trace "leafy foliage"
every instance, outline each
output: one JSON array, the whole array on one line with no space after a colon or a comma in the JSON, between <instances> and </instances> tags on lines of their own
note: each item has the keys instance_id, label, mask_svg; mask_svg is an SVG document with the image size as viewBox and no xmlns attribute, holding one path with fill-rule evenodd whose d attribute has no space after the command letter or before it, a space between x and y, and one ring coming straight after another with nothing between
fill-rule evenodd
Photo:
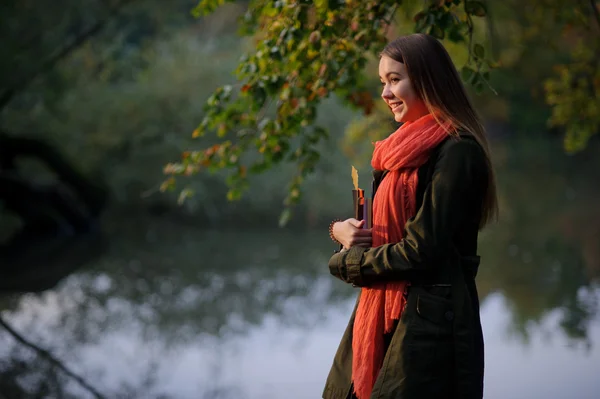
<instances>
[{"instance_id":1,"label":"leafy foliage","mask_svg":"<svg viewBox=\"0 0 600 399\"><path fill-rule=\"evenodd\" d=\"M202 150L184 152L180 162L167 165L164 172L173 175L191 175L203 170L228 169L229 200L239 199L248 185L248 175L263 172L283 162L295 163L297 171L291 181L281 224L286 222L290 214L289 207L299 202L302 182L314 171L320 155L315 146L328 137L328 131L315 123L318 105L333 94L369 114L373 111L374 101L364 82L363 70L370 56L377 55L387 41L387 33L399 5L399 1L319 0L315 1L299 0L254 0L250 4L241 25L242 34L255 37L255 51L243 56L236 72L239 85L219 87L206 103L204 117L192 136L201 137L209 133L221 138L220 142ZM473 42L474 18L485 16L486 9L483 3L477 1L448 0L432 1L414 17L415 32L426 32L437 37L466 43L470 56L462 71L463 77L480 91L489 76L489 69L496 65L486 59L483 44ZM194 10L195 15L205 15L223 4L224 0L202 0ZM164 190L174 188L175 178L169 178L163 186Z\"/></svg>"},{"instance_id":2,"label":"leafy foliage","mask_svg":"<svg viewBox=\"0 0 600 399\"><path fill-rule=\"evenodd\" d=\"M552 106L552 114L548 122L551 127L565 127L565 148L568 152L572 153L582 150L592 136L600 131L600 5L595 1L591 1L583 6L575 7L554 15L554 19L562 25L561 38L571 49L568 62L554 65L555 75L544 82L547 103Z\"/></svg>"},{"instance_id":3,"label":"leafy foliage","mask_svg":"<svg viewBox=\"0 0 600 399\"><path fill-rule=\"evenodd\" d=\"M502 51L507 54L503 63L503 69L507 69L510 86L522 86L533 94L519 103L523 110L512 118L522 120L527 118L532 111L532 100L538 97L549 107L544 116L548 126L558 131L564 132L564 147L569 154L583 150L591 137L599 132L600 126L600 79L598 73L600 46L600 3L595 0L576 2L568 0L540 0L525 4L517 0L508 0L504 2L494 2L490 22L494 22L503 28L502 34L495 38L501 45ZM512 68L507 67L509 63L513 64Z\"/></svg>"},{"instance_id":4,"label":"leafy foliage","mask_svg":"<svg viewBox=\"0 0 600 399\"><path fill-rule=\"evenodd\" d=\"M557 77L546 80L545 85L548 103L552 105L552 114L548 124L552 126L566 126L565 147L568 152L574 152L583 149L590 137L600 130L600 103L599 99L600 93L600 58L592 49L580 44L576 49L570 64L556 65Z\"/></svg>"}]
</instances>

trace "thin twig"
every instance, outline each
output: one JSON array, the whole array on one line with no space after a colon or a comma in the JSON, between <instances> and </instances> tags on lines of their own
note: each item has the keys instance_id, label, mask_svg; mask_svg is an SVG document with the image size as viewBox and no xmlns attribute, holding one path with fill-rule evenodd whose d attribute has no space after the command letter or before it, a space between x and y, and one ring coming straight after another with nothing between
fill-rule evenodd
<instances>
[{"instance_id":1,"label":"thin twig","mask_svg":"<svg viewBox=\"0 0 600 399\"><path fill-rule=\"evenodd\" d=\"M49 351L42 348L29 341L17 332L0 316L0 326L4 328L17 341L35 351L42 357L46 359L47 361L61 370L67 375L76 381L84 388L94 395L98 399L105 399L105 396L100 393L80 376L71 370L60 361L53 356Z\"/></svg>"},{"instance_id":2,"label":"thin twig","mask_svg":"<svg viewBox=\"0 0 600 399\"><path fill-rule=\"evenodd\" d=\"M467 14L468 38L469 36L468 47L468 59L467 64L470 64L472 59L473 43L473 37L474 31L473 22L471 18L470 14Z\"/></svg>"},{"instance_id":3,"label":"thin twig","mask_svg":"<svg viewBox=\"0 0 600 399\"><path fill-rule=\"evenodd\" d=\"M100 32L111 18L115 16L122 7L133 0L124 0L109 10L109 14L105 19L100 21L93 25L70 43L66 45L54 55L42 63L41 67L28 76L19 80L11 87L6 90L0 97L0 111L12 100L15 95L25 88L42 73L52 68L61 60L78 48L88 40Z\"/></svg>"},{"instance_id":4,"label":"thin twig","mask_svg":"<svg viewBox=\"0 0 600 399\"><path fill-rule=\"evenodd\" d=\"M272 99L270 98L268 98L263 105L259 111L257 115L257 123L260 123L260 119L261 121L265 116L268 110L269 110L272 103Z\"/></svg>"},{"instance_id":5,"label":"thin twig","mask_svg":"<svg viewBox=\"0 0 600 399\"><path fill-rule=\"evenodd\" d=\"M490 15L490 6L489 8L490 0L485 0L487 27L488 27L487 32L489 40L490 49L494 60L497 60L498 58L497 36L493 16Z\"/></svg>"},{"instance_id":6,"label":"thin twig","mask_svg":"<svg viewBox=\"0 0 600 399\"><path fill-rule=\"evenodd\" d=\"M483 79L484 81L492 92L497 96L498 96L498 92L493 88L487 79Z\"/></svg>"},{"instance_id":7,"label":"thin twig","mask_svg":"<svg viewBox=\"0 0 600 399\"><path fill-rule=\"evenodd\" d=\"M393 21L393 19L398 7L398 4L394 4L392 8L392 10L388 19L383 21L386 22L386 26L384 30L384 36L388 37L387 36L388 31Z\"/></svg>"}]
</instances>

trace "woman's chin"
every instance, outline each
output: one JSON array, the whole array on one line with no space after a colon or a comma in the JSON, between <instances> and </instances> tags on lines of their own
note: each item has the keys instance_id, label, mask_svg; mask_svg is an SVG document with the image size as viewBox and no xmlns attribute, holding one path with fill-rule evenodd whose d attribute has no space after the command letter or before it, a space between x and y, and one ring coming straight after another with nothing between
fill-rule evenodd
<instances>
[{"instance_id":1,"label":"woman's chin","mask_svg":"<svg viewBox=\"0 0 600 399\"><path fill-rule=\"evenodd\" d=\"M397 113L399 114L394 114L394 118L396 122L401 123L406 122L405 117L406 116L402 113Z\"/></svg>"}]
</instances>

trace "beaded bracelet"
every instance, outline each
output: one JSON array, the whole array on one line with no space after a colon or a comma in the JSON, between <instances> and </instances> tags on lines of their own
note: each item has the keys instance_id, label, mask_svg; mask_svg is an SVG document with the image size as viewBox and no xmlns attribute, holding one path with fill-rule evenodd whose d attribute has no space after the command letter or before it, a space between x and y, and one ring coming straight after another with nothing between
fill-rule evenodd
<instances>
[{"instance_id":1,"label":"beaded bracelet","mask_svg":"<svg viewBox=\"0 0 600 399\"><path fill-rule=\"evenodd\" d=\"M333 227L335 223L343 221L340 219L335 219L330 223L329 228L329 235L333 242L340 244L341 244L340 242L336 240L333 234Z\"/></svg>"}]
</instances>

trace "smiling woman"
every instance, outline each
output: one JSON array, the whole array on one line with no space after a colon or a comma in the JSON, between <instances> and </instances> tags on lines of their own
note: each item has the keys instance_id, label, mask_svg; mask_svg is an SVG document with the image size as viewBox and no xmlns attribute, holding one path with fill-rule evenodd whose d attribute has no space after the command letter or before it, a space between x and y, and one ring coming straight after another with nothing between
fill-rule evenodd
<instances>
[{"instance_id":1,"label":"smiling woman","mask_svg":"<svg viewBox=\"0 0 600 399\"><path fill-rule=\"evenodd\" d=\"M329 260L330 273L346 282L361 288L357 304L336 355L323 394L325 399L417 399L480 399L483 395L483 342L475 277L479 263L477 252L478 232L496 215L497 207L495 184L485 132L448 54L439 41L422 33L398 38L387 45L381 54L379 74L383 87L382 97L402 126L387 138L376 143L371 163L374 169L373 229L363 229L361 221L350 219L332 224L333 237L344 247Z\"/></svg>"}]
</instances>

